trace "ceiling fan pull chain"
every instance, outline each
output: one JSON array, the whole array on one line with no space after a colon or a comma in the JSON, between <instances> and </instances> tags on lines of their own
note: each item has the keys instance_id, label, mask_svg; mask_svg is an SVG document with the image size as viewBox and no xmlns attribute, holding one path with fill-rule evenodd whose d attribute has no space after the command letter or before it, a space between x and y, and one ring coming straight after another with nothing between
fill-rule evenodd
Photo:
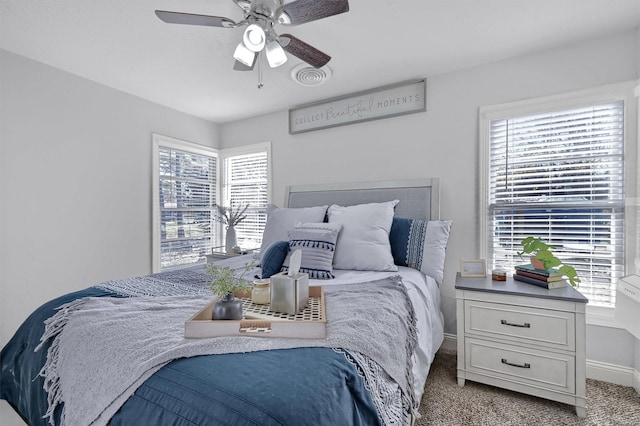
<instances>
[{"instance_id":1,"label":"ceiling fan pull chain","mask_svg":"<svg viewBox=\"0 0 640 426\"><path fill-rule=\"evenodd\" d=\"M260 51L258 55L257 61L258 73L258 86L257 84L258 89L261 89L263 87L262 76L262 70L261 66L262 58L262 51Z\"/></svg>"}]
</instances>

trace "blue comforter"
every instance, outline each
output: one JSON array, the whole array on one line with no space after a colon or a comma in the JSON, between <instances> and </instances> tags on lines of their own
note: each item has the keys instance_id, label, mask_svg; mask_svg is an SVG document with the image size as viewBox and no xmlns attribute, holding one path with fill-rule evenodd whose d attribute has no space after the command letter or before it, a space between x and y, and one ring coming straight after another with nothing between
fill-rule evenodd
<instances>
[{"instance_id":1,"label":"blue comforter","mask_svg":"<svg viewBox=\"0 0 640 426\"><path fill-rule=\"evenodd\" d=\"M110 424L121 425L377 425L381 423L374 404L357 369L344 355L329 348L300 348L293 349L236 354L202 356L175 360L158 371L143 384L111 420ZM44 330L44 321L55 313L55 309L65 303L84 297L117 296L112 293L96 288L90 288L82 291L68 294L44 304L27 319L0 353L0 398L7 400L30 425L47 425L43 417L47 409L47 396L43 388L43 378L38 375L46 359L46 347L34 353Z\"/></svg>"}]
</instances>

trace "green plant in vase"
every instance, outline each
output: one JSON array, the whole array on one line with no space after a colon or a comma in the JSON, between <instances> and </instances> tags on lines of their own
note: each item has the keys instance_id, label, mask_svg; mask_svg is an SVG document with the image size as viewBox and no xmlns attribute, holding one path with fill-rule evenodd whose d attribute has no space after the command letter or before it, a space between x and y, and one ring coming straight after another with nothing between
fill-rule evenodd
<instances>
[{"instance_id":1,"label":"green plant in vase","mask_svg":"<svg viewBox=\"0 0 640 426\"><path fill-rule=\"evenodd\" d=\"M209 284L211 291L221 297L213 304L212 320L221 320L225 319L242 320L242 302L234 296L234 292L250 292L252 287L250 283L245 279L245 275L254 268L255 262L246 265L243 272L238 276L233 268L216 265L212 263L207 265L206 270L211 277Z\"/></svg>"},{"instance_id":2,"label":"green plant in vase","mask_svg":"<svg viewBox=\"0 0 640 426\"><path fill-rule=\"evenodd\" d=\"M539 237L530 236L523 239L520 243L523 247L522 251L517 253L520 258L523 259L523 255L527 254L531 256L531 262L535 269L548 269L555 268L566 277L569 282L575 288L582 281L578 278L576 270L571 266L565 264L560 259L555 256L551 250L556 248L553 245L546 243Z\"/></svg>"}]
</instances>

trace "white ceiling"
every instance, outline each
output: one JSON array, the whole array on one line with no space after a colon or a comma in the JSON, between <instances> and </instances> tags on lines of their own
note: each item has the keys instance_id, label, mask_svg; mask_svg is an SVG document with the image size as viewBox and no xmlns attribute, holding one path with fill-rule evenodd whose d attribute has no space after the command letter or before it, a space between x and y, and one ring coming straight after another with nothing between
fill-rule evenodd
<instances>
[{"instance_id":1,"label":"white ceiling","mask_svg":"<svg viewBox=\"0 0 640 426\"><path fill-rule=\"evenodd\" d=\"M286 64L275 70L262 66L264 87L257 89L258 72L233 72L233 52L242 35L243 28L230 29L165 24L155 16L154 9L160 9L229 17L235 21L242 20L243 12L230 0L0 0L0 47L100 83L199 117L221 123L281 110L294 106L406 80L443 73L638 27L640 20L640 0L351 0L348 13L293 27L276 26L277 33L289 32L333 57L328 66L333 70L333 77L322 86L304 87L291 80L290 72L300 61L291 56Z\"/></svg>"}]
</instances>

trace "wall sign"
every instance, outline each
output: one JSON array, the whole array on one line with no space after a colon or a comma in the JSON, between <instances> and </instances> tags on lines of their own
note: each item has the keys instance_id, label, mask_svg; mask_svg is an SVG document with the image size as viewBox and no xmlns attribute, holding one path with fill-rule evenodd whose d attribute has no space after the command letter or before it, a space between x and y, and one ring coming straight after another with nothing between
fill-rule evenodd
<instances>
[{"instance_id":1,"label":"wall sign","mask_svg":"<svg viewBox=\"0 0 640 426\"><path fill-rule=\"evenodd\" d=\"M289 110L289 133L293 134L384 118L426 111L426 79L405 82L369 90L335 98L293 108Z\"/></svg>"}]
</instances>

